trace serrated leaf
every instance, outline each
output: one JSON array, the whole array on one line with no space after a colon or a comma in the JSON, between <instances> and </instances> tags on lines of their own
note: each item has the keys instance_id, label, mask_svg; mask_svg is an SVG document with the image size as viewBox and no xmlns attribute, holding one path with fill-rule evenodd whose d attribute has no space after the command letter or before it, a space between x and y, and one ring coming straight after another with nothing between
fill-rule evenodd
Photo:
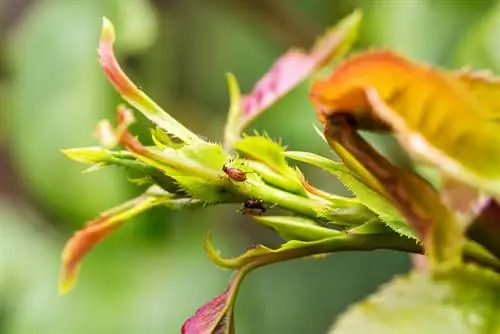
<instances>
[{"instance_id":1,"label":"serrated leaf","mask_svg":"<svg viewBox=\"0 0 500 334\"><path fill-rule=\"evenodd\" d=\"M487 79L483 76L472 73L449 73L441 70L415 63L391 52L376 51L361 54L346 61L337 68L327 80L315 82L310 93L320 119L325 123L337 113L347 113L353 115L360 129L377 130L390 130L394 132L399 141L414 158L430 163L446 173L472 186L496 195L500 195L500 123L498 119L500 99L498 92L498 79L491 76Z\"/></svg>"},{"instance_id":2,"label":"serrated leaf","mask_svg":"<svg viewBox=\"0 0 500 334\"><path fill-rule=\"evenodd\" d=\"M246 156L263 164L283 178L285 178L287 182L281 182L280 180L276 180L275 185L279 185L285 189L304 196L306 193L301 181L301 176L296 169L288 166L284 154L286 148L269 138L267 135L263 136L256 135L254 136L246 136L234 144L235 148ZM272 179L276 179L272 173L267 173L267 178L273 183ZM264 179L266 179L266 169L261 169Z\"/></svg>"},{"instance_id":3,"label":"serrated leaf","mask_svg":"<svg viewBox=\"0 0 500 334\"><path fill-rule=\"evenodd\" d=\"M246 127L260 114L268 108L279 99L316 71L327 65L327 64L343 55L351 48L357 37L358 32L362 17L362 12L358 10L354 12L342 20L335 26L327 31L323 37L319 38L309 53L296 49L292 49L278 59L272 66L268 72L255 86L250 94L246 95L242 98L242 104L238 122L233 128L232 132L238 135ZM229 117L234 118L233 114Z\"/></svg>"},{"instance_id":4,"label":"serrated leaf","mask_svg":"<svg viewBox=\"0 0 500 334\"><path fill-rule=\"evenodd\" d=\"M203 201L208 204L218 203L224 201L234 201L235 195L231 193L227 190L227 185L230 179L222 170L223 166L227 164L228 156L219 144L200 141L195 141L184 144L180 148L164 147L162 151L155 147L145 147L127 131L124 131L121 141L132 154L145 163L162 171L169 177L173 179L177 182L177 186L185 193L192 197ZM232 163L242 163L240 160L229 162ZM251 176L257 178L257 176Z\"/></svg>"},{"instance_id":5,"label":"serrated leaf","mask_svg":"<svg viewBox=\"0 0 500 334\"><path fill-rule=\"evenodd\" d=\"M318 167L338 177L343 184L354 194L359 201L379 216L381 220L398 233L406 237L418 240L413 230L408 224L406 220L392 204L386 199L368 186L355 174L348 169L345 165L317 155L306 152L288 151L284 154L288 158L304 162Z\"/></svg>"},{"instance_id":6,"label":"serrated leaf","mask_svg":"<svg viewBox=\"0 0 500 334\"><path fill-rule=\"evenodd\" d=\"M247 135L235 144L235 148L247 156L253 159L264 163L277 172L285 174L289 172L288 167L289 167L283 154L286 148L279 143L274 141L265 134L263 135L255 135L253 136Z\"/></svg>"},{"instance_id":7,"label":"serrated leaf","mask_svg":"<svg viewBox=\"0 0 500 334\"><path fill-rule=\"evenodd\" d=\"M496 334L500 332L500 275L478 267L468 265L439 270L433 273L429 272L414 272L407 276L398 278L385 286L377 293L352 308L340 317L328 334L350 334L354 333L379 334L403 333L407 334L436 333L471 334Z\"/></svg>"}]
</instances>

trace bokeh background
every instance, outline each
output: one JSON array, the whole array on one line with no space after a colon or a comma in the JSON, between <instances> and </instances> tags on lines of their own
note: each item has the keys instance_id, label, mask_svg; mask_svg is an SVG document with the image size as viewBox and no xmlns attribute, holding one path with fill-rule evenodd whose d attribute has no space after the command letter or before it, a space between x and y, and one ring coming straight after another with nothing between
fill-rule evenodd
<instances>
[{"instance_id":1,"label":"bokeh background","mask_svg":"<svg viewBox=\"0 0 500 334\"><path fill-rule=\"evenodd\" d=\"M217 244L229 255L236 255L252 243L278 241L273 234L235 213L237 207L209 208L192 212L172 212L160 208L141 215L119 230L87 256L78 286L70 295L60 298L57 293L60 252L64 242L72 232L101 211L140 193L142 189L127 181L127 176L122 170L110 168L84 175L80 173L85 167L64 158L59 149L97 144L92 134L98 120L113 115L115 105L120 101L98 66L96 50L102 15L106 15L115 23L118 36L117 53L128 74L171 114L195 131L212 140L220 140L228 105L225 73L229 71L236 75L244 92L248 91L279 55L292 46L308 47L323 30L356 8L364 8L365 18L357 48L386 47L398 50L413 58L445 67L469 65L478 68L488 67L500 74L500 2L491 0L387 0L381 1L337 0L0 0L0 253L0 334L152 334L179 333L182 322L204 303L225 289L230 273L215 267L205 255L202 244L204 232L209 229L215 232ZM267 333L280 334L324 333L335 317L351 303L361 299L395 274L407 271L410 266L408 255L394 252L337 253L321 260L299 260L267 267L254 272L245 280L237 306L237 330L239 334ZM307 99L309 82L305 82L274 106L253 127L266 131L295 150L309 150L325 155L332 155L313 131L314 113ZM335 180L315 169L305 170L312 183L321 184L326 190L346 194ZM386 153L403 158L390 140L372 137ZM146 142L148 124L143 120L133 127Z\"/></svg>"}]
</instances>

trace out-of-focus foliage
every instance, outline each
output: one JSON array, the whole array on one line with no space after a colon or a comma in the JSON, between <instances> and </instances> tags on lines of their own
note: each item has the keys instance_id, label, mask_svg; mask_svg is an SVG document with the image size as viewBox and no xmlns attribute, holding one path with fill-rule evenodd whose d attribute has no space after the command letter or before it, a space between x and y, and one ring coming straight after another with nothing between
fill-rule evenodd
<instances>
[{"instance_id":1,"label":"out-of-focus foliage","mask_svg":"<svg viewBox=\"0 0 500 334\"><path fill-rule=\"evenodd\" d=\"M221 243L229 252L240 253L242 246L271 236L235 214L235 208L176 213L160 210L140 217L118 232L90 256L78 289L63 299L57 296L57 279L61 248L69 233L99 212L133 196L139 189L125 181L124 174L110 168L84 175L77 174L82 167L65 159L60 150L68 147L92 145L96 140L90 136L99 119L112 115L118 97L106 81L98 64L96 50L102 15L108 16L116 24L121 36L116 46L130 75L179 120L205 137L220 140L228 104L224 74L229 71L236 75L244 92L248 91L281 53L292 45L309 46L320 31L361 5L368 23L363 26L361 46L381 45L403 51L409 56L446 67L469 65L500 70L499 47L500 3L496 1L366 0L262 1L162 0L91 1L79 0L7 0L0 3L1 24L0 57L0 161L0 332L11 334L176 333L183 321L200 305L222 291L228 282L228 273L215 268L204 253L201 242L208 223L221 236ZM394 274L408 269L406 257L400 254L380 252L372 254L340 254L321 260L308 259L279 265L253 273L243 285L236 314L239 333L324 333L334 317L350 303L360 299ZM328 155L326 147L314 131L315 114L307 96L310 83L306 81L270 109L254 126L284 140L290 149L318 151ZM328 175L305 169L309 182L340 193L342 189ZM393 144L374 137L377 145L393 156L401 157ZM145 122L134 125L141 134L148 134Z\"/></svg>"}]
</instances>

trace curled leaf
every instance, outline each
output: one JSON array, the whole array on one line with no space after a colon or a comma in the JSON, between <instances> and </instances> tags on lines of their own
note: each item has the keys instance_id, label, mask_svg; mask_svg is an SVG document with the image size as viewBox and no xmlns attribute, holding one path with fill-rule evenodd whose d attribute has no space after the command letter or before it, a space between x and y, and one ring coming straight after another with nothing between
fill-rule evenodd
<instances>
[{"instance_id":1,"label":"curled leaf","mask_svg":"<svg viewBox=\"0 0 500 334\"><path fill-rule=\"evenodd\" d=\"M229 122L230 126L225 133L233 133L233 136L239 136L240 132L246 127L260 114L317 70L323 67L333 60L335 60L349 50L357 37L358 31L362 17L361 11L355 11L325 33L315 44L309 53L297 49L293 49L289 51L277 60L270 69L254 87L250 94L243 96L242 101L242 105L239 111L238 120L234 122L236 111L231 113Z\"/></svg>"},{"instance_id":2,"label":"curled leaf","mask_svg":"<svg viewBox=\"0 0 500 334\"><path fill-rule=\"evenodd\" d=\"M414 158L431 164L455 178L495 195L500 194L500 136L499 107L500 103L499 80L491 76L479 75L467 72L451 73L412 62L397 54L383 51L376 51L361 54L342 63L328 79L314 82L311 92L311 97L321 120L326 124L333 115L341 113L352 115L360 129L393 131L400 142Z\"/></svg>"},{"instance_id":3,"label":"curled leaf","mask_svg":"<svg viewBox=\"0 0 500 334\"><path fill-rule=\"evenodd\" d=\"M352 166L361 166L365 171L369 170L379 183L378 187L383 190L383 195L393 203L401 214L406 218L424 244L433 264L442 262L457 263L461 260L462 249L465 242L463 234L464 224L442 203L439 193L425 180L409 171L393 165L372 147L358 134L345 115L338 114L329 119L325 129L325 136L331 146L344 161L355 162Z\"/></svg>"},{"instance_id":4,"label":"curled leaf","mask_svg":"<svg viewBox=\"0 0 500 334\"><path fill-rule=\"evenodd\" d=\"M251 263L258 264L257 266L294 259L311 256L315 254L320 254L331 253L340 251L361 250L389 249L396 250L404 250L410 252L421 252L421 247L413 241L402 238L395 234L379 235L354 235L332 231L332 236L312 241L304 241L294 240L288 241L275 249L260 245L250 249L246 252L238 257L234 258L222 258L214 247L211 241L210 235L206 236L205 247L207 253L214 263L226 269L238 269ZM273 222L268 222L269 225Z\"/></svg>"},{"instance_id":5,"label":"curled leaf","mask_svg":"<svg viewBox=\"0 0 500 334\"><path fill-rule=\"evenodd\" d=\"M103 23L98 51L100 59L100 63L103 68L106 75L114 87L124 99L138 110L146 117L164 130L185 142L197 141L201 141L201 139L169 115L130 80L121 68L115 57L113 47L115 40L115 33L114 26L107 18L103 18Z\"/></svg>"}]
</instances>

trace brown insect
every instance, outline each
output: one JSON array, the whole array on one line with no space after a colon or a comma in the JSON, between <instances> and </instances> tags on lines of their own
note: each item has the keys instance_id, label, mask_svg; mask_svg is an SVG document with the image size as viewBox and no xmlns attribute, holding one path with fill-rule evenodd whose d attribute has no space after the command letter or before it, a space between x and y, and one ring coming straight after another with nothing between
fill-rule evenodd
<instances>
[{"instance_id":1,"label":"brown insect","mask_svg":"<svg viewBox=\"0 0 500 334\"><path fill-rule=\"evenodd\" d=\"M246 172L240 169L235 168L227 166L227 164L222 167L223 172L227 174L232 180L238 182L242 182L246 180L247 179Z\"/></svg>"},{"instance_id":2,"label":"brown insect","mask_svg":"<svg viewBox=\"0 0 500 334\"><path fill-rule=\"evenodd\" d=\"M266 212L266 208L263 204L262 200L256 199L248 199L243 203L243 207L240 212L242 213L240 214L247 214L260 215Z\"/></svg>"}]
</instances>

